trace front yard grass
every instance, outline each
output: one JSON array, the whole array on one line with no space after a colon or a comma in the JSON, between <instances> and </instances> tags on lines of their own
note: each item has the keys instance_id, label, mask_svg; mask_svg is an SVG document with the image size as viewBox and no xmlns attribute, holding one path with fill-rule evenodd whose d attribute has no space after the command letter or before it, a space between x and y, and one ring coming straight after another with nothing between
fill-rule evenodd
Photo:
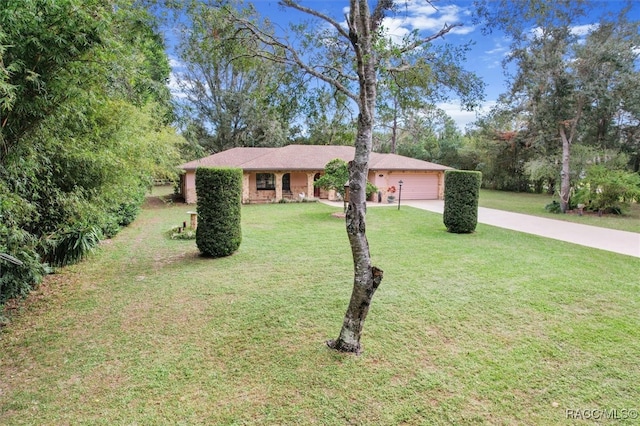
<instances>
[{"instance_id":1,"label":"front yard grass","mask_svg":"<svg viewBox=\"0 0 640 426\"><path fill-rule=\"evenodd\" d=\"M559 214L551 213L545 210L545 206L558 199L556 196L544 194L520 193L482 189L481 188L479 200L479 206L554 219L568 221L582 224L639 233L640 231L640 204L634 202L628 211L623 215L614 215L608 214L600 217L593 213L586 213L582 216L575 214Z\"/></svg>"},{"instance_id":2,"label":"front yard grass","mask_svg":"<svg viewBox=\"0 0 640 426\"><path fill-rule=\"evenodd\" d=\"M0 336L0 424L77 425L150 424L268 424L377 425L416 424L567 425L567 410L640 410L640 261L634 258L483 225L470 235L447 234L440 215L415 209L368 209L368 234L374 263L386 272L374 299L363 334L363 356L342 355L326 348L324 340L337 337L351 291L352 263L343 220L330 216L336 209L321 204L251 205L243 207L243 241L236 255L220 259L200 258L194 241L168 240L165 231L189 218L186 205L157 204L82 264L63 269L32 294ZM600 423L637 424L637 418L599 419Z\"/></svg>"}]
</instances>

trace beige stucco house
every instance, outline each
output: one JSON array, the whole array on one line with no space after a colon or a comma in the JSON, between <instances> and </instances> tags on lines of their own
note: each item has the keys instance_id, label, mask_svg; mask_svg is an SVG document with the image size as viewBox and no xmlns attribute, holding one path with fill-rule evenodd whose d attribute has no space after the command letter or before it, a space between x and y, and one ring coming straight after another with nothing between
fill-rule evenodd
<instances>
[{"instance_id":1,"label":"beige stucco house","mask_svg":"<svg viewBox=\"0 0 640 426\"><path fill-rule=\"evenodd\" d=\"M284 147L270 148L252 148L248 147L234 148L206 157L183 164L178 167L184 171L180 184L181 193L187 203L196 203L195 170L199 167L234 167L243 169L243 203L277 202L283 199L318 198L334 198L333 190L328 192L314 187L314 182L323 174L325 165L333 159L339 158L349 162L354 156L354 148L346 146L316 145L289 145ZM402 191L402 200L429 199L443 199L444 171L451 168L433 163L393 154L371 153L368 178L380 191L369 201L378 202L385 202L388 194L392 187L399 189L399 181L403 180Z\"/></svg>"}]
</instances>

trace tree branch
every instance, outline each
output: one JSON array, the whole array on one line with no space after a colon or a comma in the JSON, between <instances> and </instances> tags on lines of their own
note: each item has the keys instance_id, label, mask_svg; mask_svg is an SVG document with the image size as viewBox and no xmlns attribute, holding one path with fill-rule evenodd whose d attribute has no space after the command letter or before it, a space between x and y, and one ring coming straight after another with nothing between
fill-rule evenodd
<instances>
[{"instance_id":1,"label":"tree branch","mask_svg":"<svg viewBox=\"0 0 640 426\"><path fill-rule=\"evenodd\" d=\"M290 45L281 41L273 35L266 33L248 20L237 16L232 16L232 19L236 21L240 27L237 31L248 31L260 42L276 50L280 48L283 52L281 55L276 52L257 51L256 56L278 63L297 66L309 74L329 84L333 85L351 99L358 101L358 96L338 80L328 76L320 72L306 63L300 56L296 49ZM346 75L335 68L332 68L350 81L355 79Z\"/></svg>"},{"instance_id":2,"label":"tree branch","mask_svg":"<svg viewBox=\"0 0 640 426\"><path fill-rule=\"evenodd\" d=\"M418 40L403 47L400 50L401 53L406 53L415 49L420 46L442 37L448 33L452 30L457 27L461 27L462 26L461 22L456 24L445 24L441 30L436 33L426 37Z\"/></svg>"},{"instance_id":3,"label":"tree branch","mask_svg":"<svg viewBox=\"0 0 640 426\"><path fill-rule=\"evenodd\" d=\"M339 34L348 40L350 39L349 34L339 23L330 17L317 11L303 6L292 0L281 0L279 3L284 6L289 7L310 15L314 16L323 20L333 26Z\"/></svg>"},{"instance_id":4,"label":"tree branch","mask_svg":"<svg viewBox=\"0 0 640 426\"><path fill-rule=\"evenodd\" d=\"M385 17L385 10L393 10L394 6L394 0L379 0L371 16L371 26L374 31L377 30Z\"/></svg>"}]
</instances>

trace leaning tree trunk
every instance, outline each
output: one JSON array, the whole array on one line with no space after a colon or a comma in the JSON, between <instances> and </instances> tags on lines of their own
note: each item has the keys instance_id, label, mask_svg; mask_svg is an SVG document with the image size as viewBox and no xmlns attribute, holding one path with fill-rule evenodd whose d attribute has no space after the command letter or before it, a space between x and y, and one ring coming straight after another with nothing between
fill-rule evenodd
<instances>
[{"instance_id":1,"label":"leaning tree trunk","mask_svg":"<svg viewBox=\"0 0 640 426\"><path fill-rule=\"evenodd\" d=\"M561 212L564 213L568 210L570 194L570 142L566 134L564 127L559 128L562 141L562 162L561 177L560 200L560 204Z\"/></svg>"},{"instance_id":2,"label":"leaning tree trunk","mask_svg":"<svg viewBox=\"0 0 640 426\"><path fill-rule=\"evenodd\" d=\"M560 196L561 212L564 213L568 210L570 198L570 151L572 143L577 133L577 127L582 115L582 108L586 101L584 97L580 97L576 104L575 111L575 118L563 121L559 124L559 131L562 142L562 160L561 181Z\"/></svg>"},{"instance_id":3,"label":"leaning tree trunk","mask_svg":"<svg viewBox=\"0 0 640 426\"><path fill-rule=\"evenodd\" d=\"M367 1L352 1L349 19L350 39L356 55L359 80L359 114L354 159L349 164L349 202L346 214L346 228L352 252L354 267L354 278L352 294L339 336L336 340L327 341L329 347L341 351L359 354L361 350L360 339L371 301L383 277L383 271L371 265L370 251L366 235L366 190L375 112L376 86L376 59L372 40L375 29L371 22Z\"/></svg>"},{"instance_id":4,"label":"leaning tree trunk","mask_svg":"<svg viewBox=\"0 0 640 426\"><path fill-rule=\"evenodd\" d=\"M326 342L332 348L340 351L361 354L360 340L364 324L373 296L383 277L383 271L371 265L370 251L366 234L366 188L368 169L369 152L366 148L367 140L371 143L371 127L367 125L366 118L359 117L358 134L358 140L354 160L349 163L349 202L346 214L346 228L351 247L354 267L354 280L351 298L338 339Z\"/></svg>"}]
</instances>

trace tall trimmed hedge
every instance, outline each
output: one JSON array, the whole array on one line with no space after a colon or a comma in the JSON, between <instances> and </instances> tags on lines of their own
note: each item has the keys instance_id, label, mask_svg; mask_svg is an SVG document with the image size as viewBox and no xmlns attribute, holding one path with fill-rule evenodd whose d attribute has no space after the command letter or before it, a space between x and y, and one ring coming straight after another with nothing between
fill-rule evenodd
<instances>
[{"instance_id":1,"label":"tall trimmed hedge","mask_svg":"<svg viewBox=\"0 0 640 426\"><path fill-rule=\"evenodd\" d=\"M241 241L241 215L242 183L243 171L238 168L197 168L195 176L197 202L198 224L196 232L196 244L201 253L207 256L218 257L229 256L239 248Z\"/></svg>"},{"instance_id":2,"label":"tall trimmed hedge","mask_svg":"<svg viewBox=\"0 0 640 426\"><path fill-rule=\"evenodd\" d=\"M443 221L448 231L454 233L469 233L474 232L477 224L479 191L481 184L482 176L481 172L473 171L449 170L445 172L444 195L444 204Z\"/></svg>"}]
</instances>

